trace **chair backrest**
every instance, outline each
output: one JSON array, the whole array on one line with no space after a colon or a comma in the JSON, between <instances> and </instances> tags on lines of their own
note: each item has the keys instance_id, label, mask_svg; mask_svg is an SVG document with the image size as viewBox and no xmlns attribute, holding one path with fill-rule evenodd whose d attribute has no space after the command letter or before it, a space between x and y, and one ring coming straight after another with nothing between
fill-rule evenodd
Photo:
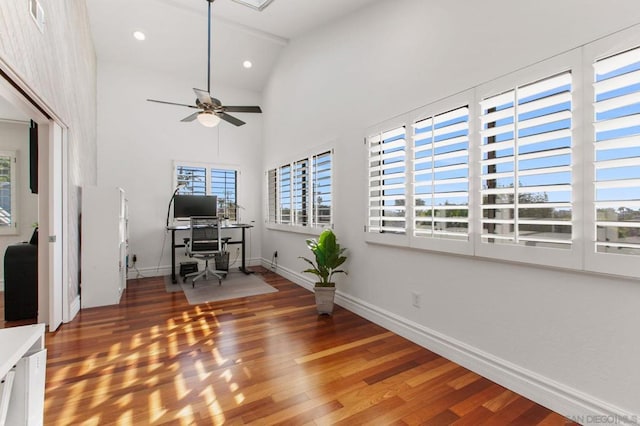
<instances>
[{"instance_id":1,"label":"chair backrest","mask_svg":"<svg viewBox=\"0 0 640 426\"><path fill-rule=\"evenodd\" d=\"M190 227L191 231L190 250L192 253L197 252L201 253L206 252L218 252L222 250L222 243L220 229L220 222L217 217L211 216L198 216L190 218Z\"/></svg>"}]
</instances>

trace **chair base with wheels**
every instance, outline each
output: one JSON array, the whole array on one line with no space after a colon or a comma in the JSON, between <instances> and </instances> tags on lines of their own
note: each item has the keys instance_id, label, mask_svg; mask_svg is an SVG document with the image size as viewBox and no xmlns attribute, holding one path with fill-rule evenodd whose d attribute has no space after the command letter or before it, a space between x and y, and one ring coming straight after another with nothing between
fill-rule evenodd
<instances>
[{"instance_id":1,"label":"chair base with wheels","mask_svg":"<svg viewBox=\"0 0 640 426\"><path fill-rule=\"evenodd\" d=\"M210 266L209 261L215 257L213 256L209 257L205 257L205 267L203 271L188 273L190 274L185 275L184 280L185 284L187 281L187 279L192 277L192 287L195 287L195 281L202 278L206 281L210 275L214 276L218 278L219 285L222 285L222 280L227 276L227 271L216 270Z\"/></svg>"}]
</instances>

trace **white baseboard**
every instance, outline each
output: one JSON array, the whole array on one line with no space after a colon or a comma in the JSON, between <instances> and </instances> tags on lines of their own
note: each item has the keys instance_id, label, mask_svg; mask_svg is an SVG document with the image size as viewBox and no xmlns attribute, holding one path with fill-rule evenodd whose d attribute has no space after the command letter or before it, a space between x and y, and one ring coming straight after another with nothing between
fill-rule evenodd
<instances>
[{"instance_id":1,"label":"white baseboard","mask_svg":"<svg viewBox=\"0 0 640 426\"><path fill-rule=\"evenodd\" d=\"M135 268L129 267L128 272L127 279L132 279L150 277L166 276L171 274L171 265L162 265L158 267L153 267ZM254 266L261 265L263 261L261 258L246 259L246 266ZM238 261L230 265L231 269L240 267L240 262ZM179 262L176 262L176 274L179 274ZM201 264L205 264L202 260Z\"/></svg>"},{"instance_id":2,"label":"white baseboard","mask_svg":"<svg viewBox=\"0 0 640 426\"><path fill-rule=\"evenodd\" d=\"M401 336L493 381L581 424L598 423L633 424L640 424L640 415L631 413L613 405L517 365L443 334L337 290L335 299L337 304ZM311 291L313 290L313 283L298 272L278 266L274 272ZM271 270L271 262L262 258L262 266Z\"/></svg>"}]
</instances>

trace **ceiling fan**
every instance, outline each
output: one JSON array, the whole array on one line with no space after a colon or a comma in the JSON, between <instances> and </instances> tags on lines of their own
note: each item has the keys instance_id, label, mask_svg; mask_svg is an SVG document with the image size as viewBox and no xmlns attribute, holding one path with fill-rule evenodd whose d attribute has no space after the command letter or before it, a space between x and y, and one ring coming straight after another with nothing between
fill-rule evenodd
<instances>
[{"instance_id":1,"label":"ceiling fan","mask_svg":"<svg viewBox=\"0 0 640 426\"><path fill-rule=\"evenodd\" d=\"M227 114L227 112L250 113L262 113L260 106L227 106L222 104L220 100L215 98L210 95L211 46L211 5L214 0L206 0L208 3L208 53L207 76L207 90L197 89L193 89L197 97L194 105L183 104L172 102L149 99L147 101L165 104L182 106L199 110L181 120L183 122L190 122L196 119L202 124L207 127L215 127L222 119L236 126L243 126L245 122L233 116Z\"/></svg>"}]
</instances>

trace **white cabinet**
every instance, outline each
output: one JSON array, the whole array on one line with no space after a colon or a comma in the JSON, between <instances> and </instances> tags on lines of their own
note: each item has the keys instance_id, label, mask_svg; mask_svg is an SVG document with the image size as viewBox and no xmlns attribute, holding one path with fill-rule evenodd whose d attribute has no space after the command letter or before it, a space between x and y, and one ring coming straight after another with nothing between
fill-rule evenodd
<instances>
[{"instance_id":1,"label":"white cabinet","mask_svg":"<svg viewBox=\"0 0 640 426\"><path fill-rule=\"evenodd\" d=\"M117 188L105 188L93 186L83 187L82 198L81 261L81 308L118 304L122 293L126 287L127 230L127 207L124 190Z\"/></svg>"},{"instance_id":2,"label":"white cabinet","mask_svg":"<svg viewBox=\"0 0 640 426\"><path fill-rule=\"evenodd\" d=\"M0 377L2 381L0 385L0 425L15 426L41 426L43 422L44 397L45 391L46 350L44 346L45 324L37 324L28 326L14 327L0 330Z\"/></svg>"}]
</instances>

